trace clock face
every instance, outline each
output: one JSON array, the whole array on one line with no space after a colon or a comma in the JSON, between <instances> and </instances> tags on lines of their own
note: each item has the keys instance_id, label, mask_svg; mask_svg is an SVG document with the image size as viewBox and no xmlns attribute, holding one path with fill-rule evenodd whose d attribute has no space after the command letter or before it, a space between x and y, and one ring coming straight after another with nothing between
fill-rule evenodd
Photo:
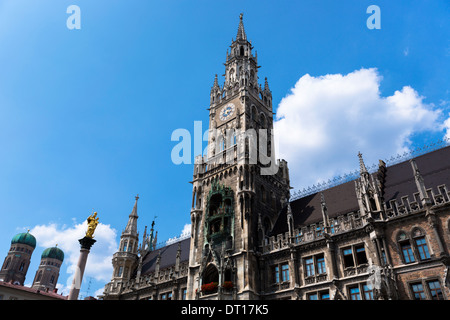
<instances>
[{"instance_id":1,"label":"clock face","mask_svg":"<svg viewBox=\"0 0 450 320\"><path fill-rule=\"evenodd\" d=\"M230 117L231 117L234 112L235 108L235 107L233 103L229 103L225 106L224 106L220 112L220 120L224 121Z\"/></svg>"}]
</instances>

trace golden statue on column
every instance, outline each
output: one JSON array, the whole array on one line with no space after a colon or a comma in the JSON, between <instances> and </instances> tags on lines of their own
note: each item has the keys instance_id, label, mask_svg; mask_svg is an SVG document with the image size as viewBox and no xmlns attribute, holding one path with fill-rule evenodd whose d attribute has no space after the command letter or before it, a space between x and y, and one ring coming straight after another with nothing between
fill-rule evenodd
<instances>
[{"instance_id":1,"label":"golden statue on column","mask_svg":"<svg viewBox=\"0 0 450 320\"><path fill-rule=\"evenodd\" d=\"M92 215L87 218L88 229L87 229L86 233L86 237L91 238L95 237L93 235L96 228L99 222L99 218L95 216L97 216L97 212L94 212Z\"/></svg>"}]
</instances>

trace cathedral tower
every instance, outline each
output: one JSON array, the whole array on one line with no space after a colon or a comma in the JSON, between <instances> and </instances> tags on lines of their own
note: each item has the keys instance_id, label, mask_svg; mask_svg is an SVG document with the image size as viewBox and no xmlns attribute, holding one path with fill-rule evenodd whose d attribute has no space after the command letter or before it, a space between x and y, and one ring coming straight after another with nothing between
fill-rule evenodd
<instances>
[{"instance_id":1,"label":"cathedral tower","mask_svg":"<svg viewBox=\"0 0 450 320\"><path fill-rule=\"evenodd\" d=\"M44 250L41 256L41 262L36 273L35 278L33 282L32 288L37 289L43 291L52 291L55 289L59 276L60 268L63 262L64 258L64 252L56 246Z\"/></svg>"},{"instance_id":2,"label":"cathedral tower","mask_svg":"<svg viewBox=\"0 0 450 320\"><path fill-rule=\"evenodd\" d=\"M28 268L30 264L31 256L36 246L36 238L28 232L26 233L20 233L14 236L11 242L11 246L9 251L5 259L2 267L0 271L0 281L9 282L15 284L24 285L26 275Z\"/></svg>"},{"instance_id":3,"label":"cathedral tower","mask_svg":"<svg viewBox=\"0 0 450 320\"><path fill-rule=\"evenodd\" d=\"M258 299L260 290L260 274L258 266L258 256L262 243L275 222L284 203L289 197L289 178L287 163L283 160L275 162L272 134L273 126L272 95L266 77L263 88L258 82L258 69L257 54L253 52L252 43L247 38L241 13L236 37L226 54L224 83L221 87L216 74L210 94L208 154L204 156L197 156L194 167L192 208L191 213L192 231L190 251L190 269L188 283L188 293L192 295L188 299L205 299L208 293L217 294L217 299Z\"/></svg>"}]
</instances>

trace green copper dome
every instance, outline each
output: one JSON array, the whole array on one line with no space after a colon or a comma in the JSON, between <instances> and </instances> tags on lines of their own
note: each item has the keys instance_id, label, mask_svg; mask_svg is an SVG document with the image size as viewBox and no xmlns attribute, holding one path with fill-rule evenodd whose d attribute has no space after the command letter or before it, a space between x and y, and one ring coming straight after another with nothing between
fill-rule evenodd
<instances>
[{"instance_id":1,"label":"green copper dome","mask_svg":"<svg viewBox=\"0 0 450 320\"><path fill-rule=\"evenodd\" d=\"M34 248L36 247L36 240L34 236L27 232L28 233L20 233L14 236L11 241L11 244L15 244L17 243L22 244L26 244Z\"/></svg>"},{"instance_id":2,"label":"green copper dome","mask_svg":"<svg viewBox=\"0 0 450 320\"><path fill-rule=\"evenodd\" d=\"M56 247L52 247L44 250L41 256L41 259L48 258L56 259L61 261L62 263L64 259L64 252L60 249Z\"/></svg>"}]
</instances>

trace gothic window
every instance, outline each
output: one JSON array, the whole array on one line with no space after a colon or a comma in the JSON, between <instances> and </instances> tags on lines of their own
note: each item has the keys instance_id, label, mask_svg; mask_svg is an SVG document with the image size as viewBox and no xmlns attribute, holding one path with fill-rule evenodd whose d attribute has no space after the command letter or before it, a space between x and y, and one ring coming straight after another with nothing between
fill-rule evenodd
<instances>
[{"instance_id":1,"label":"gothic window","mask_svg":"<svg viewBox=\"0 0 450 320\"><path fill-rule=\"evenodd\" d=\"M260 120L261 129L262 128L266 128L266 122L265 117L263 113L261 113Z\"/></svg>"},{"instance_id":2,"label":"gothic window","mask_svg":"<svg viewBox=\"0 0 450 320\"><path fill-rule=\"evenodd\" d=\"M205 270L203 276L202 283L205 284L214 283L214 282L218 283L219 279L219 274L217 269L213 264L209 264Z\"/></svg>"},{"instance_id":3,"label":"gothic window","mask_svg":"<svg viewBox=\"0 0 450 320\"><path fill-rule=\"evenodd\" d=\"M4 269L8 269L9 265L11 261L11 260L12 259L8 258L5 263L4 268Z\"/></svg>"},{"instance_id":4,"label":"gothic window","mask_svg":"<svg viewBox=\"0 0 450 320\"><path fill-rule=\"evenodd\" d=\"M412 246L409 238L404 231L400 231L397 236L397 240L399 248L401 253L401 257L403 261L403 263L410 263L415 262L415 259Z\"/></svg>"},{"instance_id":5,"label":"gothic window","mask_svg":"<svg viewBox=\"0 0 450 320\"><path fill-rule=\"evenodd\" d=\"M330 224L330 230L331 234L334 234L335 232L335 222L333 219Z\"/></svg>"},{"instance_id":6,"label":"gothic window","mask_svg":"<svg viewBox=\"0 0 450 320\"><path fill-rule=\"evenodd\" d=\"M276 210L276 197L273 191L270 192L270 197L272 202L272 206L273 210L277 211Z\"/></svg>"},{"instance_id":7,"label":"gothic window","mask_svg":"<svg viewBox=\"0 0 450 320\"><path fill-rule=\"evenodd\" d=\"M412 298L416 300L425 300L429 299L434 300L445 300L445 299L439 279L430 279L426 280L420 280L410 283L409 286Z\"/></svg>"},{"instance_id":8,"label":"gothic window","mask_svg":"<svg viewBox=\"0 0 450 320\"><path fill-rule=\"evenodd\" d=\"M225 150L225 141L223 137L222 136L218 139L219 149L218 147L220 153L222 151Z\"/></svg>"},{"instance_id":9,"label":"gothic window","mask_svg":"<svg viewBox=\"0 0 450 320\"><path fill-rule=\"evenodd\" d=\"M330 300L330 297L329 292L327 289L326 291L322 291L314 292L307 293L307 300Z\"/></svg>"},{"instance_id":10,"label":"gothic window","mask_svg":"<svg viewBox=\"0 0 450 320\"><path fill-rule=\"evenodd\" d=\"M19 267L19 271L23 271L25 266L25 262L22 262Z\"/></svg>"},{"instance_id":11,"label":"gothic window","mask_svg":"<svg viewBox=\"0 0 450 320\"><path fill-rule=\"evenodd\" d=\"M349 288L349 295L351 300L361 300L360 290L358 285L357 285Z\"/></svg>"},{"instance_id":12,"label":"gothic window","mask_svg":"<svg viewBox=\"0 0 450 320\"><path fill-rule=\"evenodd\" d=\"M366 284L364 284L362 285L363 289L363 293L365 300L373 300L373 287L370 286Z\"/></svg>"},{"instance_id":13,"label":"gothic window","mask_svg":"<svg viewBox=\"0 0 450 320\"><path fill-rule=\"evenodd\" d=\"M428 246L426 241L424 232L419 228L415 228L412 232L412 236L416 250L417 248L418 258L421 260L425 260L430 259L430 255Z\"/></svg>"},{"instance_id":14,"label":"gothic window","mask_svg":"<svg viewBox=\"0 0 450 320\"><path fill-rule=\"evenodd\" d=\"M345 248L342 250L343 256L344 267L346 268L367 264L368 261L366 256L364 244L361 244L357 245L353 245L355 246Z\"/></svg>"},{"instance_id":15,"label":"gothic window","mask_svg":"<svg viewBox=\"0 0 450 320\"><path fill-rule=\"evenodd\" d=\"M433 281L428 281L427 284L430 294L432 300L444 300L443 294L441 289L440 282L437 280L431 280Z\"/></svg>"},{"instance_id":16,"label":"gothic window","mask_svg":"<svg viewBox=\"0 0 450 320\"><path fill-rule=\"evenodd\" d=\"M128 242L126 239L123 243L123 246L122 251L125 252L127 251L128 247Z\"/></svg>"},{"instance_id":17,"label":"gothic window","mask_svg":"<svg viewBox=\"0 0 450 320\"><path fill-rule=\"evenodd\" d=\"M326 273L325 260L323 255L319 255L321 256L317 256L316 260L317 264L317 270L318 274L324 274Z\"/></svg>"},{"instance_id":18,"label":"gothic window","mask_svg":"<svg viewBox=\"0 0 450 320\"><path fill-rule=\"evenodd\" d=\"M356 256L357 264L359 265L368 263L365 251L364 245L359 245L355 247Z\"/></svg>"},{"instance_id":19,"label":"gothic window","mask_svg":"<svg viewBox=\"0 0 450 320\"><path fill-rule=\"evenodd\" d=\"M232 69L234 68L230 69L230 82L234 82L234 69Z\"/></svg>"},{"instance_id":20,"label":"gothic window","mask_svg":"<svg viewBox=\"0 0 450 320\"><path fill-rule=\"evenodd\" d=\"M307 296L307 300L318 300L318 293L316 292L312 293L308 293Z\"/></svg>"},{"instance_id":21,"label":"gothic window","mask_svg":"<svg viewBox=\"0 0 450 320\"><path fill-rule=\"evenodd\" d=\"M373 288L365 283L367 282L363 282L361 283L355 284L348 287L348 293L351 300L372 300L374 299L373 294Z\"/></svg>"},{"instance_id":22,"label":"gothic window","mask_svg":"<svg viewBox=\"0 0 450 320\"><path fill-rule=\"evenodd\" d=\"M411 286L410 284L413 295L413 296L415 300L425 300L426 298L425 293L423 288L423 284L420 282L416 282L418 283L412 283Z\"/></svg>"},{"instance_id":23,"label":"gothic window","mask_svg":"<svg viewBox=\"0 0 450 320\"><path fill-rule=\"evenodd\" d=\"M123 266L119 266L118 270L117 268L117 272L116 276L121 277L122 275L123 270Z\"/></svg>"},{"instance_id":24,"label":"gothic window","mask_svg":"<svg viewBox=\"0 0 450 320\"><path fill-rule=\"evenodd\" d=\"M400 244L401 250L404 262L406 263L410 263L415 262L415 261L411 245L409 241L401 243Z\"/></svg>"},{"instance_id":25,"label":"gothic window","mask_svg":"<svg viewBox=\"0 0 450 320\"><path fill-rule=\"evenodd\" d=\"M280 283L281 282L286 282L290 281L289 268L289 267L288 263L284 263L280 265L276 265L272 266L271 270L272 276L272 282L276 284ZM281 274L280 272L281 269Z\"/></svg>"},{"instance_id":26,"label":"gothic window","mask_svg":"<svg viewBox=\"0 0 450 320\"><path fill-rule=\"evenodd\" d=\"M264 234L267 236L271 230L271 225L270 221L268 217L265 217L263 222Z\"/></svg>"},{"instance_id":27,"label":"gothic window","mask_svg":"<svg viewBox=\"0 0 450 320\"><path fill-rule=\"evenodd\" d=\"M319 237L323 235L323 226L324 225L320 224L316 227L316 237Z\"/></svg>"},{"instance_id":28,"label":"gothic window","mask_svg":"<svg viewBox=\"0 0 450 320\"><path fill-rule=\"evenodd\" d=\"M327 291L323 291L325 292L320 292L319 294L320 300L330 300L329 292Z\"/></svg>"},{"instance_id":29,"label":"gothic window","mask_svg":"<svg viewBox=\"0 0 450 320\"><path fill-rule=\"evenodd\" d=\"M315 275L319 275L326 274L326 268L324 256L323 254L317 254L319 255L312 256L305 259L305 275L306 277L310 277Z\"/></svg>"},{"instance_id":30,"label":"gothic window","mask_svg":"<svg viewBox=\"0 0 450 320\"><path fill-rule=\"evenodd\" d=\"M160 296L160 300L172 300L172 293L170 292L166 292L168 293L162 293Z\"/></svg>"},{"instance_id":31,"label":"gothic window","mask_svg":"<svg viewBox=\"0 0 450 320\"><path fill-rule=\"evenodd\" d=\"M252 121L256 121L257 119L257 115L258 113L255 105L252 105L251 110L251 119Z\"/></svg>"},{"instance_id":32,"label":"gothic window","mask_svg":"<svg viewBox=\"0 0 450 320\"><path fill-rule=\"evenodd\" d=\"M279 273L279 268L278 266L274 266L273 268L272 266L272 275L273 283L278 283L280 282Z\"/></svg>"},{"instance_id":33,"label":"gothic window","mask_svg":"<svg viewBox=\"0 0 450 320\"><path fill-rule=\"evenodd\" d=\"M305 265L306 277L314 276L315 272L314 271L314 261L312 257L305 259Z\"/></svg>"},{"instance_id":34,"label":"gothic window","mask_svg":"<svg viewBox=\"0 0 450 320\"><path fill-rule=\"evenodd\" d=\"M50 284L53 284L55 280L55 276L53 274L50 279Z\"/></svg>"},{"instance_id":35,"label":"gothic window","mask_svg":"<svg viewBox=\"0 0 450 320\"><path fill-rule=\"evenodd\" d=\"M244 56L244 48L242 45L240 48L240 56Z\"/></svg>"},{"instance_id":36,"label":"gothic window","mask_svg":"<svg viewBox=\"0 0 450 320\"><path fill-rule=\"evenodd\" d=\"M281 266L281 268L282 274L281 272L282 277L282 281L285 282L290 280L289 275L289 265L286 263Z\"/></svg>"},{"instance_id":37,"label":"gothic window","mask_svg":"<svg viewBox=\"0 0 450 320\"><path fill-rule=\"evenodd\" d=\"M40 270L37 276L36 281L36 282L40 282L42 277L42 270Z\"/></svg>"},{"instance_id":38,"label":"gothic window","mask_svg":"<svg viewBox=\"0 0 450 320\"><path fill-rule=\"evenodd\" d=\"M349 267L354 267L354 263L353 259L352 252L351 248L345 248L347 249L343 249L344 267L348 268Z\"/></svg>"},{"instance_id":39,"label":"gothic window","mask_svg":"<svg viewBox=\"0 0 450 320\"><path fill-rule=\"evenodd\" d=\"M427 244L425 238L426 237L415 238L415 243L419 253L419 256L420 260L425 260L430 259L430 255Z\"/></svg>"}]
</instances>

